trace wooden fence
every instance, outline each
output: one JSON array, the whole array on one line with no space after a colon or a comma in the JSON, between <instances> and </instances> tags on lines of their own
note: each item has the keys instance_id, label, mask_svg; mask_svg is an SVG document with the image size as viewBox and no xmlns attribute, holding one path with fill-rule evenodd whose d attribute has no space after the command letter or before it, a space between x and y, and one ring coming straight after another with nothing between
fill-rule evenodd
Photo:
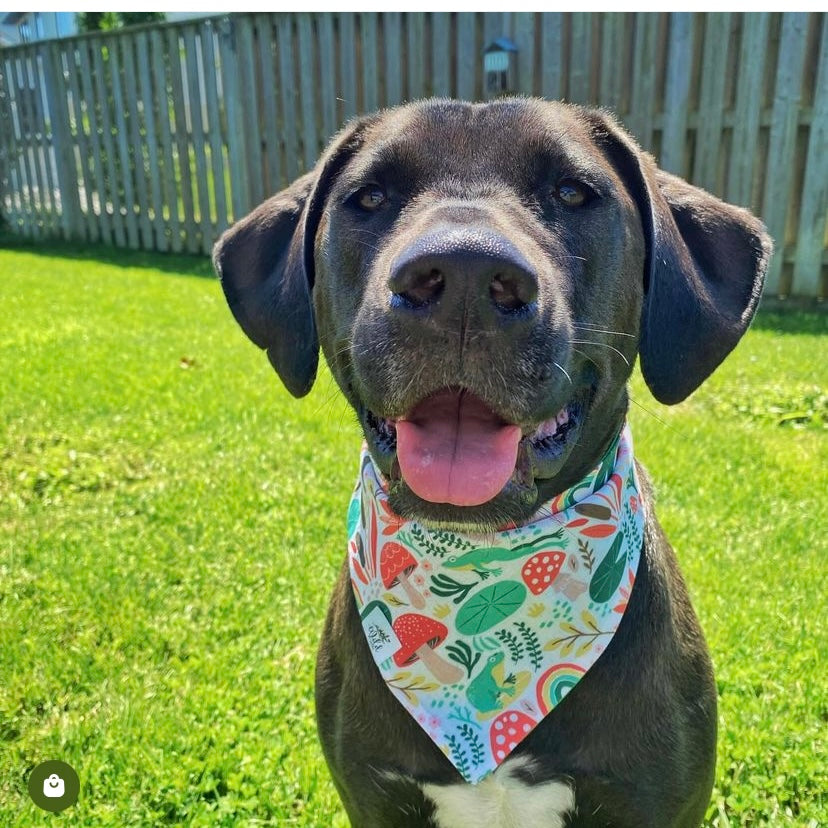
<instances>
[{"instance_id":1,"label":"wooden fence","mask_svg":"<svg viewBox=\"0 0 828 828\"><path fill-rule=\"evenodd\" d=\"M828 15L821 13L265 13L234 15L85 36L0 50L0 210L13 229L32 238L59 236L155 250L206 252L227 225L312 165L327 140L349 116L431 94L476 99L484 97L482 51L495 37L508 36L517 44L517 84L519 92L610 107L664 167L762 215L778 243L767 291L769 295L827 296L828 286Z\"/></svg>"}]
</instances>

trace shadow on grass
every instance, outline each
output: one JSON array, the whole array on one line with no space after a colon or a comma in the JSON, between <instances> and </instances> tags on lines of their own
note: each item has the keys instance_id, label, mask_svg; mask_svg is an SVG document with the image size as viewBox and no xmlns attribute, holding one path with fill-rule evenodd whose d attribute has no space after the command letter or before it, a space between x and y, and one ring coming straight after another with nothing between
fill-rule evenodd
<instances>
[{"instance_id":1,"label":"shadow on grass","mask_svg":"<svg viewBox=\"0 0 828 828\"><path fill-rule=\"evenodd\" d=\"M38 242L5 232L0 234L0 248L44 256L88 260L117 267L132 268L146 267L178 275L215 278L215 274L209 257L203 254L167 253L143 251L93 243L55 240Z\"/></svg>"},{"instance_id":2,"label":"shadow on grass","mask_svg":"<svg viewBox=\"0 0 828 828\"><path fill-rule=\"evenodd\" d=\"M762 302L759 310L752 324L753 328L784 334L815 335L828 334L828 303L818 303L811 301L802 304L795 302L787 303L774 300L770 302Z\"/></svg>"}]
</instances>

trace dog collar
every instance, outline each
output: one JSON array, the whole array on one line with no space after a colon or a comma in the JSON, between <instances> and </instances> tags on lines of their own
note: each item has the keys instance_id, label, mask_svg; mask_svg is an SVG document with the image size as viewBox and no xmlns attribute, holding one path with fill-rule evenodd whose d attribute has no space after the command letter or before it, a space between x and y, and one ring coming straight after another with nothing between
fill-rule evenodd
<instances>
[{"instance_id":1,"label":"dog collar","mask_svg":"<svg viewBox=\"0 0 828 828\"><path fill-rule=\"evenodd\" d=\"M360 473L348 512L349 562L353 590L369 650L389 690L470 783L477 783L494 770L579 681L607 648L624 614L635 578L643 539L643 512L638 493L629 428L625 426L602 460L578 485L560 494L538 511L543 516L522 526L481 535L434 530L394 514L373 462L363 446Z\"/></svg>"}]
</instances>

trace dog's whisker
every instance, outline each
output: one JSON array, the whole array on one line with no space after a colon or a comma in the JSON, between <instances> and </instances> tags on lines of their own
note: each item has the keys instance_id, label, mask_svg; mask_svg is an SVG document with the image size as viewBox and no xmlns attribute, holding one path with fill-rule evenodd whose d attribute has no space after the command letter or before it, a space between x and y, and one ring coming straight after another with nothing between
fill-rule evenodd
<instances>
[{"instance_id":1,"label":"dog's whisker","mask_svg":"<svg viewBox=\"0 0 828 828\"><path fill-rule=\"evenodd\" d=\"M627 366L630 366L630 363L626 356L619 350L613 346L606 343L596 342L587 340L573 339L569 343L578 344L593 345L607 348L613 351L620 356Z\"/></svg>"},{"instance_id":2,"label":"dog's whisker","mask_svg":"<svg viewBox=\"0 0 828 828\"><path fill-rule=\"evenodd\" d=\"M680 436L684 439L690 441L690 436L677 427L669 423L659 416L653 411L628 394L630 401L641 409L646 413L651 416L662 425Z\"/></svg>"},{"instance_id":3,"label":"dog's whisker","mask_svg":"<svg viewBox=\"0 0 828 828\"><path fill-rule=\"evenodd\" d=\"M568 372L557 362L553 360L553 364L565 375L571 386L573 384L572 379Z\"/></svg>"},{"instance_id":4,"label":"dog's whisker","mask_svg":"<svg viewBox=\"0 0 828 828\"><path fill-rule=\"evenodd\" d=\"M585 330L592 332L610 334L632 338L636 338L635 335L627 332L616 331L598 326L584 323L573 323L573 328L582 328Z\"/></svg>"}]
</instances>

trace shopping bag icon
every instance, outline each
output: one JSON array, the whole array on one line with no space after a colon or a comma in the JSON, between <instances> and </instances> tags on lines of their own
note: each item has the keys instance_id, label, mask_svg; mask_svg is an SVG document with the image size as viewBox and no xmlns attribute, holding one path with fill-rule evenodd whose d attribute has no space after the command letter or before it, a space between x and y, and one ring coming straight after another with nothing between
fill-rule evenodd
<instances>
[{"instance_id":1,"label":"shopping bag icon","mask_svg":"<svg viewBox=\"0 0 828 828\"><path fill-rule=\"evenodd\" d=\"M48 798L59 798L63 796L65 791L65 787L64 780L58 774L54 773L44 779L43 786L43 795Z\"/></svg>"}]
</instances>

